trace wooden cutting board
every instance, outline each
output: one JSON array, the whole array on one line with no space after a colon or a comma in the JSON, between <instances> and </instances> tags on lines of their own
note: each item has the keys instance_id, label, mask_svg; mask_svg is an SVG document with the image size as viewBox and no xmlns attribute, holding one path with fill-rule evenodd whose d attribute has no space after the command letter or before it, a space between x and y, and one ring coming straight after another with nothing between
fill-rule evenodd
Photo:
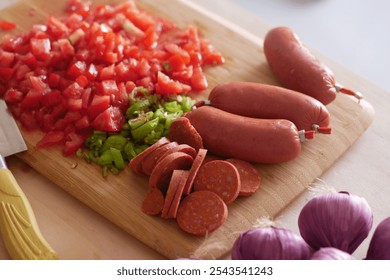
<instances>
[{"instance_id":1,"label":"wooden cutting board","mask_svg":"<svg viewBox=\"0 0 390 280\"><path fill-rule=\"evenodd\" d=\"M317 135L315 140L304 143L301 155L295 160L282 164L257 166L262 175L262 188L250 198L240 198L229 206L229 215L226 223L218 230L206 237L195 237L181 231L174 220L166 220L141 213L140 206L147 189L147 178L134 175L129 168L117 176L111 175L106 178L102 178L100 168L86 163L75 157L64 158L59 149L36 150L33 145L42 137L40 133L23 133L29 148L27 152L20 154L21 158L38 171L75 197L129 233L168 258L173 258L194 256L204 258L220 258L228 254L238 234L254 225L258 219L265 216L274 217L303 191L338 159L371 124L374 114L372 106L364 100L359 103L350 96L339 95L335 101L328 106L331 116L332 135ZM225 65L207 69L206 73L211 88L216 84L227 81L246 81L278 84L269 70L262 49L262 40L248 33L186 0L143 0L136 1L138 5L157 15L170 18L182 27L193 25L199 28L201 35L210 39L217 49L223 53L226 59ZM48 14L61 15L67 1L28 0L23 1L0 12L0 18L10 20L18 24L17 33L30 28L32 23L44 22ZM359 79L352 73L332 63L331 67L337 75L338 81L347 82L348 87L362 91L371 90L370 85ZM207 97L209 91L205 91L196 98L201 99Z\"/></svg>"}]
</instances>

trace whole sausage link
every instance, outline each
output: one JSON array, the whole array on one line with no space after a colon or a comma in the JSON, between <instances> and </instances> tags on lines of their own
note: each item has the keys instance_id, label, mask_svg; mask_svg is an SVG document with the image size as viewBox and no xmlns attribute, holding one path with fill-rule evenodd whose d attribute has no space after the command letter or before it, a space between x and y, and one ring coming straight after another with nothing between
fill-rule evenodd
<instances>
[{"instance_id":1,"label":"whole sausage link","mask_svg":"<svg viewBox=\"0 0 390 280\"><path fill-rule=\"evenodd\" d=\"M335 82L334 74L327 66L320 62L300 40L298 36L290 28L282 26L271 29L264 38L264 52L271 70L279 81L285 86L290 89L298 91L313 97L317 99L326 105L332 102L336 97L337 92L351 95L359 100L363 98L362 94L343 87Z\"/></svg>"},{"instance_id":2,"label":"whole sausage link","mask_svg":"<svg viewBox=\"0 0 390 280\"><path fill-rule=\"evenodd\" d=\"M185 115L201 136L203 141L204 147L213 154L225 157L231 157L255 163L277 163L289 161L297 157L301 151L301 142L313 137L313 131L299 131L294 124L290 121L282 119L260 119L241 116L227 112L211 106L203 106L189 112Z\"/></svg>"}]
</instances>

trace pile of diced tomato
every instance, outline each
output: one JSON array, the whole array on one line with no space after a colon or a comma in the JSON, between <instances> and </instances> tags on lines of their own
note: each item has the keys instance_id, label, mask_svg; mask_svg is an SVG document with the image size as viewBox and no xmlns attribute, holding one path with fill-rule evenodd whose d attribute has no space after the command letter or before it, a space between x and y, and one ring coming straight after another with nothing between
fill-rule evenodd
<instances>
[{"instance_id":1,"label":"pile of diced tomato","mask_svg":"<svg viewBox=\"0 0 390 280\"><path fill-rule=\"evenodd\" d=\"M30 130L39 129L47 133L37 146L44 147L63 143L65 155L73 154L83 143L93 130L112 132L120 131L125 121L125 112L129 105L129 94L137 87L144 87L152 93L161 95L184 94L190 91L199 91L207 88L207 81L203 71L205 65L221 65L224 61L221 54L215 50L209 41L200 37L196 28L191 26L185 29L180 29L170 20L154 16L137 7L134 1L124 1L115 6L109 5L96 5L78 0L71 0L68 4L65 17L49 16L46 23L34 25L30 31L20 35L6 34L0 40L0 97L6 101L15 117L19 120L23 128Z\"/></svg>"}]
</instances>

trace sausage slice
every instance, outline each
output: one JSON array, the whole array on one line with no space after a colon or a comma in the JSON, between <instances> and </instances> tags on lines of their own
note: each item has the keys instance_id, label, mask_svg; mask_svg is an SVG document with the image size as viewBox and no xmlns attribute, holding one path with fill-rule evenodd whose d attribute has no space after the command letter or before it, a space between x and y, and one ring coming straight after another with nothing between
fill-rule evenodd
<instances>
[{"instance_id":1,"label":"sausage slice","mask_svg":"<svg viewBox=\"0 0 390 280\"><path fill-rule=\"evenodd\" d=\"M141 210L145 213L149 215L156 215L160 214L163 208L164 202L164 196L160 189L154 188L152 188L148 190L142 203Z\"/></svg>"},{"instance_id":2,"label":"sausage slice","mask_svg":"<svg viewBox=\"0 0 390 280\"><path fill-rule=\"evenodd\" d=\"M174 170L178 169L183 170L189 170L193 162L193 158L189 155L185 153L181 152L175 152L166 156L157 163L151 174L149 178L149 188L158 188L165 192L169 184L172 175Z\"/></svg>"},{"instance_id":3,"label":"sausage slice","mask_svg":"<svg viewBox=\"0 0 390 280\"><path fill-rule=\"evenodd\" d=\"M201 137L194 127L193 127L188 118L184 117L178 117L171 123L169 131L169 138L171 141L175 141L179 143L180 144L186 144L192 147L196 150L198 150L203 147L203 142Z\"/></svg>"},{"instance_id":4,"label":"sausage slice","mask_svg":"<svg viewBox=\"0 0 390 280\"><path fill-rule=\"evenodd\" d=\"M140 175L145 175L142 170L142 162L146 157L150 155L151 152L160 147L164 145L169 143L170 141L167 137L163 137L160 139L155 143L147 148L142 152L132 159L130 161L129 165L132 170L136 173Z\"/></svg>"},{"instance_id":5,"label":"sausage slice","mask_svg":"<svg viewBox=\"0 0 390 280\"><path fill-rule=\"evenodd\" d=\"M190 194L184 198L179 207L176 218L179 227L184 231L191 234L201 236L212 232L223 225L228 215L228 208L222 199L216 194L210 191L197 191Z\"/></svg>"},{"instance_id":6,"label":"sausage slice","mask_svg":"<svg viewBox=\"0 0 390 280\"><path fill-rule=\"evenodd\" d=\"M240 176L241 188L239 194L239 196L249 196L255 193L260 186L261 182L261 176L258 170L251 163L237 159L236 159L230 158L232 159L227 159L227 161L233 164L237 169Z\"/></svg>"},{"instance_id":7,"label":"sausage slice","mask_svg":"<svg viewBox=\"0 0 390 280\"><path fill-rule=\"evenodd\" d=\"M194 190L197 191L204 190L208 190L213 192L219 195L227 205L231 204L238 196L241 188L240 177L237 168L233 164L228 162L224 160L216 160L207 163L201 166L195 179L194 184Z\"/></svg>"}]
</instances>

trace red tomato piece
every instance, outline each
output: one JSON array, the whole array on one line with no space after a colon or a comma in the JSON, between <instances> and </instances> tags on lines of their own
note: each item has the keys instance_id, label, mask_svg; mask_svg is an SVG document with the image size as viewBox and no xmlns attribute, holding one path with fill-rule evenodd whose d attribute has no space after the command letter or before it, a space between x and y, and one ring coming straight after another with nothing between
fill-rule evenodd
<instances>
[{"instance_id":1,"label":"red tomato piece","mask_svg":"<svg viewBox=\"0 0 390 280\"><path fill-rule=\"evenodd\" d=\"M13 29L16 28L16 24L12 22L4 20L1 20L0 23L0 29L4 31L8 31Z\"/></svg>"},{"instance_id":2,"label":"red tomato piece","mask_svg":"<svg viewBox=\"0 0 390 280\"><path fill-rule=\"evenodd\" d=\"M125 119L120 109L116 107L110 107L98 115L91 124L94 129L97 130L108 132L117 132L121 131L123 126L125 122Z\"/></svg>"},{"instance_id":3,"label":"red tomato piece","mask_svg":"<svg viewBox=\"0 0 390 280\"><path fill-rule=\"evenodd\" d=\"M106 96L95 95L94 96L88 109L88 114L91 120L92 119L93 119L101 113L108 109L110 105L110 96L104 95Z\"/></svg>"},{"instance_id":4,"label":"red tomato piece","mask_svg":"<svg viewBox=\"0 0 390 280\"><path fill-rule=\"evenodd\" d=\"M5 92L4 97L3 97L6 102L12 104L16 104L22 101L24 97L24 95L21 91L13 89L10 89Z\"/></svg>"},{"instance_id":5,"label":"red tomato piece","mask_svg":"<svg viewBox=\"0 0 390 280\"><path fill-rule=\"evenodd\" d=\"M163 95L176 94L183 94L190 91L191 90L191 86L173 80L168 77L168 76L161 72L158 72L158 79L156 87L156 93L159 94Z\"/></svg>"},{"instance_id":6,"label":"red tomato piece","mask_svg":"<svg viewBox=\"0 0 390 280\"><path fill-rule=\"evenodd\" d=\"M65 133L62 131L49 131L41 138L36 145L37 148L45 148L49 147L62 143L65 138Z\"/></svg>"},{"instance_id":7,"label":"red tomato piece","mask_svg":"<svg viewBox=\"0 0 390 280\"><path fill-rule=\"evenodd\" d=\"M50 39L46 38L41 39L35 38L31 38L30 42L30 46L32 54L39 60L46 60L50 58L51 43Z\"/></svg>"},{"instance_id":8,"label":"red tomato piece","mask_svg":"<svg viewBox=\"0 0 390 280\"><path fill-rule=\"evenodd\" d=\"M0 81L4 83L8 82L12 77L14 72L14 70L15 69L11 68L0 67Z\"/></svg>"},{"instance_id":9,"label":"red tomato piece","mask_svg":"<svg viewBox=\"0 0 390 280\"><path fill-rule=\"evenodd\" d=\"M0 67L12 67L13 63L15 59L15 54L12 52L5 51L0 49Z\"/></svg>"},{"instance_id":10,"label":"red tomato piece","mask_svg":"<svg viewBox=\"0 0 390 280\"><path fill-rule=\"evenodd\" d=\"M66 135L64 147L63 152L64 156L69 156L75 153L78 149L82 147L84 142L86 138L84 135L79 134L75 132L71 132Z\"/></svg>"},{"instance_id":11,"label":"red tomato piece","mask_svg":"<svg viewBox=\"0 0 390 280\"><path fill-rule=\"evenodd\" d=\"M199 66L195 66L193 69L193 74L191 78L191 85L193 89L197 91L201 91L207 89L208 85L207 79L204 74L202 68Z\"/></svg>"}]
</instances>

